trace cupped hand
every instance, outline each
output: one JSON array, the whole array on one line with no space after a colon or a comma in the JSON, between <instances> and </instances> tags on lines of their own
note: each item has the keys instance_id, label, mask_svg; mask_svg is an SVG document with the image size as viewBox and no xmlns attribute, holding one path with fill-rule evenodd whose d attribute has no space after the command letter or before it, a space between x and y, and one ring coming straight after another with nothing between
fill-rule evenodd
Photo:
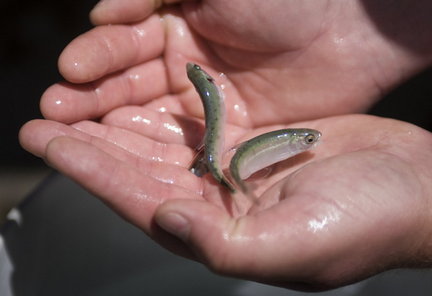
<instances>
[{"instance_id":1,"label":"cupped hand","mask_svg":"<svg viewBox=\"0 0 432 296\"><path fill-rule=\"evenodd\" d=\"M46 118L67 123L104 116L109 111L124 105L143 105L189 116L202 117L202 111L184 74L186 61L196 62L215 75L223 72L227 78L223 81L227 98L228 121L244 127L250 127L300 121L332 115L364 111L384 92L427 65L429 59L396 42L382 32L369 14L363 1L351 1L349 5L336 1L302 1L294 0L252 1L232 0L202 1L165 1L182 3L154 12L154 5L162 1L136 0L112 0L101 2L91 14L93 22L100 25L70 43L59 58L59 68L66 80L80 85L66 83L58 84L47 90L42 99L41 110ZM383 16L383 20L393 24L394 20ZM409 22L410 15L406 11L405 22ZM415 32L417 19L410 28ZM404 32L397 31L398 38ZM411 42L413 48L418 43Z\"/></svg>"},{"instance_id":2,"label":"cupped hand","mask_svg":"<svg viewBox=\"0 0 432 296\"><path fill-rule=\"evenodd\" d=\"M226 208L202 200L174 200L166 202L157 209L155 219L162 228L178 237L189 246L198 259L219 273L297 289L328 289L355 282L385 270L402 267L430 267L432 230L430 226L432 194L431 178L432 134L408 123L362 115L349 115L301 123L305 126L322 129L323 141L308 157L305 153L283 163L258 185L263 192L260 197L260 204L251 207L247 214L232 218ZM234 195L232 199L242 198Z\"/></svg>"},{"instance_id":3,"label":"cupped hand","mask_svg":"<svg viewBox=\"0 0 432 296\"><path fill-rule=\"evenodd\" d=\"M299 126L321 129L323 136L321 144L311 152L290 159L275 166L270 174L252 182L260 196L260 204L251 206L246 212L238 212L237 205L246 199L240 194L231 195L209 178L197 178L186 169L194 154L193 149L179 142L166 143L167 131L159 133L159 142L143 135L141 130L124 129L88 121L80 122L69 126L49 121L32 121L21 130L21 139L24 147L43 158L50 164L92 192L127 220L136 225L163 246L176 253L199 261L219 273L297 289L326 289L353 282L387 269L403 266L427 266L431 256L431 196L432 137L430 133L407 123L363 115L347 115L300 123ZM246 132L245 139L266 129ZM184 128L184 135L195 131Z\"/></svg>"},{"instance_id":4,"label":"cupped hand","mask_svg":"<svg viewBox=\"0 0 432 296\"><path fill-rule=\"evenodd\" d=\"M352 282L388 268L405 265L420 265L430 257L431 234L426 226L430 223L431 167L431 138L427 132L406 123L367 116L354 115L316 119L325 116L362 110L371 104L380 92L400 81L403 76L420 68L418 62L412 63L413 55L383 38L366 19L359 4L322 6L316 2L290 1L291 8L282 13L277 1L249 1L189 1L152 14L152 1L129 0L127 5L116 7L117 0L103 1L92 14L93 21L99 26L74 40L65 50L59 60L60 71L68 82L54 85L45 92L40 108L47 119L28 122L21 131L20 140L24 147L79 183L99 197L127 220L139 227L166 248L204 263L216 272L294 288L327 288ZM253 182L262 202L243 212L242 195L231 196L209 177L198 178L186 170L203 133L202 107L192 86L187 80L184 67L188 60L200 64L224 86L229 124L226 142L228 147L259 133L286 126L315 128L323 133L322 143L313 151L277 165L269 175ZM355 47L353 32L370 34L369 49ZM395 72L386 61L389 55L400 62ZM254 16L243 12L253 10Z\"/></svg>"}]
</instances>

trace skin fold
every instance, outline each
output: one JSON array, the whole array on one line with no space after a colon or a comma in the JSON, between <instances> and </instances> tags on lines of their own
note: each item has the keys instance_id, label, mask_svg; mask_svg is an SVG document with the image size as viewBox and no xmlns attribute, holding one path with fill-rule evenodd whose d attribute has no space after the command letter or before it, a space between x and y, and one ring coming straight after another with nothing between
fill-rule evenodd
<instances>
[{"instance_id":1,"label":"skin fold","mask_svg":"<svg viewBox=\"0 0 432 296\"><path fill-rule=\"evenodd\" d=\"M20 130L20 140L23 147L80 184L110 206L116 212L172 252L201 262L218 273L296 289L321 290L348 284L389 269L399 267L430 267L432 260L432 137L430 132L405 122L354 113L364 112L386 92L431 65L430 33L432 19L426 15L432 5L429 1L326 1L240 0L182 1L169 5L162 1L138 0L104 0L89 14L96 27L71 41L59 58L59 69L66 81L50 86L42 96L40 106L45 119L30 121ZM323 133L320 145L311 152L277 164L269 175L257 181L255 191L260 197L260 204L251 206L245 213L237 212L227 191L210 178L198 178L187 170L204 131L203 110L183 69L188 61L200 64L224 88L227 122L225 145L229 147L270 130L299 127L317 129Z\"/></svg>"}]
</instances>

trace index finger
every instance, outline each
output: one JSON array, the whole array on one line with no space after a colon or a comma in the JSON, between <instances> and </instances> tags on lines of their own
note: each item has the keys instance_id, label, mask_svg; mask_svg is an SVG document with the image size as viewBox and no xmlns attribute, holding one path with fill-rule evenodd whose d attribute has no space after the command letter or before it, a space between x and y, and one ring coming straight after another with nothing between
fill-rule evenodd
<instances>
[{"instance_id":1,"label":"index finger","mask_svg":"<svg viewBox=\"0 0 432 296\"><path fill-rule=\"evenodd\" d=\"M59 70L65 79L71 82L78 83L82 83L96 80L106 75L153 59L160 56L163 52L165 36L163 26L158 15L154 15L139 23L124 25L109 25L99 26L79 36L70 43L64 50L60 56L58 64Z\"/></svg>"}]
</instances>

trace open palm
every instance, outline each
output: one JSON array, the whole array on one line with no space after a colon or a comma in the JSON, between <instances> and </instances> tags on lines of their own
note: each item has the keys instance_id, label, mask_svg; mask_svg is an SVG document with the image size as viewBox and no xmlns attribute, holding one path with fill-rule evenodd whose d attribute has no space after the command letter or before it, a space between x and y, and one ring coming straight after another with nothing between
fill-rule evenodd
<instances>
[{"instance_id":1,"label":"open palm","mask_svg":"<svg viewBox=\"0 0 432 296\"><path fill-rule=\"evenodd\" d=\"M342 8L334 5L318 7L291 1L292 6L314 21L304 22L285 39L286 31L271 30L282 18L267 19L258 26L248 15L235 19L243 6L261 2L241 1L231 7L233 1L204 1L198 4L193 2L165 10L160 15L152 15L141 21L134 19L134 7L124 14L137 22L126 25L100 26L74 40L60 57L59 68L66 79L77 84L63 83L52 86L42 97L41 108L47 120L32 121L23 127L20 136L23 146L84 186L168 249L205 263L218 272L286 286L303 287L302 283L325 287L343 284L400 264L415 264L409 260L422 249L429 233L421 230L431 220L423 205L431 202L430 176L426 172L431 163L430 150L418 152L418 147L431 146L432 140L427 132L406 123L367 116L353 115L317 118L362 110L370 105L381 91L399 82L395 79L379 81L380 74L389 70L383 64L370 68L375 57L351 44L348 33L335 30L333 24L323 29L322 24ZM232 197L210 178L198 178L186 170L203 133L202 106L185 73L185 64L189 61L200 63L225 88L228 124L226 142L228 147L259 133L286 126L316 128L324 134L322 144L312 152L277 165L268 176L255 182L261 203L248 209L247 214L241 213L232 205ZM128 21L106 13L93 13L93 20L102 24ZM390 45L383 44L382 56L390 52ZM409 240L405 235L414 229L418 232ZM410 59L400 52L401 64ZM285 28L301 20L294 18L291 24L280 24ZM345 29L349 18L339 20ZM355 8L347 12L362 16ZM247 30L239 31L239 20ZM181 241L168 234L162 228L176 235ZM88 120L100 117L99 123Z\"/></svg>"}]
</instances>

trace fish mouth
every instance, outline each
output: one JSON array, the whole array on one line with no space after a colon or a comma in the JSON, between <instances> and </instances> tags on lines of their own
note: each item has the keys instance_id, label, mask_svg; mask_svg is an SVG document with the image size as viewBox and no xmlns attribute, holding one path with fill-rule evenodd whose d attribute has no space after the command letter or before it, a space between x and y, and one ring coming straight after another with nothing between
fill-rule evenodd
<instances>
[{"instance_id":1,"label":"fish mouth","mask_svg":"<svg viewBox=\"0 0 432 296\"><path fill-rule=\"evenodd\" d=\"M201 69L200 66L199 66L196 64L189 62L186 65L186 70L189 71L193 70L194 69L199 70Z\"/></svg>"}]
</instances>

